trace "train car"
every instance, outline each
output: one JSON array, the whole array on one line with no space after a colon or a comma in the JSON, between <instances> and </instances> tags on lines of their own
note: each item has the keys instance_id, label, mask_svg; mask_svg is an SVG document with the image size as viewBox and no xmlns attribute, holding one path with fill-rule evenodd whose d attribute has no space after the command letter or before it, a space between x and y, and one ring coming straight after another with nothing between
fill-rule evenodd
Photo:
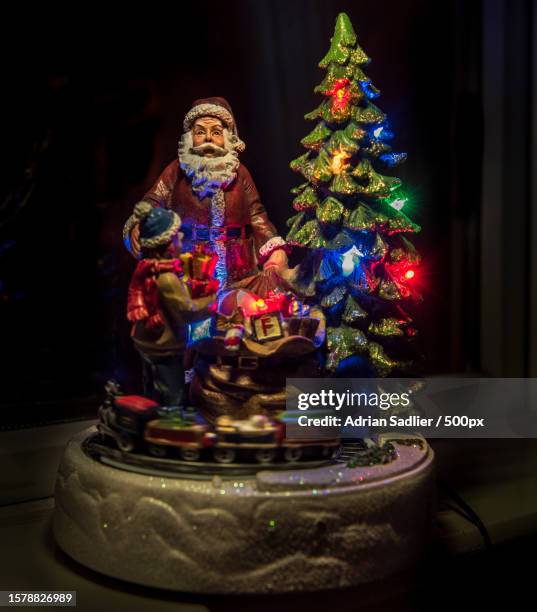
<instances>
[{"instance_id":1,"label":"train car","mask_svg":"<svg viewBox=\"0 0 537 612\"><path fill-rule=\"evenodd\" d=\"M284 440L282 444L283 454L284 459L288 462L293 462L298 461L303 458L306 454L317 456L327 459L332 457L336 454L341 442L339 438L330 439Z\"/></svg>"},{"instance_id":2,"label":"train car","mask_svg":"<svg viewBox=\"0 0 537 612\"><path fill-rule=\"evenodd\" d=\"M213 451L213 458L220 463L231 463L239 456L246 458L253 459L259 463L270 463L280 456L287 462L295 462L305 457L316 459L332 457L341 443L338 436L315 439L298 439L286 438L286 425L283 419L277 418L268 418L262 415L253 415L248 420L234 420L226 416L220 417L216 424Z\"/></svg>"},{"instance_id":3,"label":"train car","mask_svg":"<svg viewBox=\"0 0 537 612\"><path fill-rule=\"evenodd\" d=\"M214 434L209 431L208 425L202 422L188 421L178 417L151 420L147 424L143 434L149 453L157 457L165 457L169 452L174 450L178 451L181 458L186 461L198 461L204 448L211 446L214 442Z\"/></svg>"},{"instance_id":4,"label":"train car","mask_svg":"<svg viewBox=\"0 0 537 612\"><path fill-rule=\"evenodd\" d=\"M285 460L289 462L297 461L308 455L323 458L331 458L336 454L341 442L338 427L319 427L319 437L314 438L302 437L297 437L297 427L298 417L303 416L303 412L296 410L287 410L279 414L278 420L286 430L282 441L283 455ZM332 413L316 410L318 411L310 411L309 415L321 417Z\"/></svg>"},{"instance_id":5,"label":"train car","mask_svg":"<svg viewBox=\"0 0 537 612\"><path fill-rule=\"evenodd\" d=\"M241 420L234 420L227 416L220 416L216 424L213 451L213 458L220 463L231 463L239 456L253 458L259 463L270 463L275 459L284 433L284 429L281 423L269 419L263 415L253 415L249 419Z\"/></svg>"}]
</instances>

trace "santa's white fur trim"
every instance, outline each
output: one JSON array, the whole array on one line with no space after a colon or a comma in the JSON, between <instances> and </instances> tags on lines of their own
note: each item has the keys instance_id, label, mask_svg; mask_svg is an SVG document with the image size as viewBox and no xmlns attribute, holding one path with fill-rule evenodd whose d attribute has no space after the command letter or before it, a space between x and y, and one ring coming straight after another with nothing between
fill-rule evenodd
<instances>
[{"instance_id":1,"label":"santa's white fur trim","mask_svg":"<svg viewBox=\"0 0 537 612\"><path fill-rule=\"evenodd\" d=\"M222 106L214 104L201 104L194 107L186 114L183 126L185 131L190 130L195 120L201 117L211 116L219 119L226 124L229 129L234 132L235 130L235 124L233 116L227 109Z\"/></svg>"},{"instance_id":2,"label":"santa's white fur trim","mask_svg":"<svg viewBox=\"0 0 537 612\"><path fill-rule=\"evenodd\" d=\"M267 242L260 247L259 251L260 257L266 257L270 253L278 248L284 247L287 243L283 238L279 236L275 236L267 241Z\"/></svg>"}]
</instances>

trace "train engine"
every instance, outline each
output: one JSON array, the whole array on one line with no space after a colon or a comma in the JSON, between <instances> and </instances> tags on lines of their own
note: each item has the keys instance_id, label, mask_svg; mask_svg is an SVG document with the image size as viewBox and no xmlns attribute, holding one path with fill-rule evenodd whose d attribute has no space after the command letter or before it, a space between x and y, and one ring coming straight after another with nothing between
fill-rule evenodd
<instances>
[{"instance_id":1,"label":"train engine","mask_svg":"<svg viewBox=\"0 0 537 612\"><path fill-rule=\"evenodd\" d=\"M110 381L105 385L106 397L98 412L99 421L97 428L103 439L108 437L113 439L122 452L131 452L140 447L143 436L147 423L158 416L160 405L151 399L136 395L123 395L118 384L114 381Z\"/></svg>"}]
</instances>

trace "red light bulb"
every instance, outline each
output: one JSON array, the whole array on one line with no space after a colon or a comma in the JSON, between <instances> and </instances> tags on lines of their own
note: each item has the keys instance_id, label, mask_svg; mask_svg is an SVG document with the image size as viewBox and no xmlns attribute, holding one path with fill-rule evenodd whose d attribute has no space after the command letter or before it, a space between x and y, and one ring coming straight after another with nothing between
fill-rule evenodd
<instances>
[{"instance_id":1,"label":"red light bulb","mask_svg":"<svg viewBox=\"0 0 537 612\"><path fill-rule=\"evenodd\" d=\"M334 84L331 90L326 91L325 94L332 96L332 112L340 112L345 108L350 98L350 92L348 88L349 79L345 78L340 78L335 80Z\"/></svg>"}]
</instances>

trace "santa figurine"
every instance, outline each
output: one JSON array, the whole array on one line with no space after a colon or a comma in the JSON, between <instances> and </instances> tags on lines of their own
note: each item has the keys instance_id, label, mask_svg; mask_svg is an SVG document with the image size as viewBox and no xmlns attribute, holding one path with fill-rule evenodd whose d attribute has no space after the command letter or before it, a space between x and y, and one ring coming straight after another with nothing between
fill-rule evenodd
<instances>
[{"instance_id":1,"label":"santa figurine","mask_svg":"<svg viewBox=\"0 0 537 612\"><path fill-rule=\"evenodd\" d=\"M171 209L181 216L185 252L201 244L218 256L215 273L222 286L231 286L235 282L257 273L259 264L266 270L273 270L281 274L288 270L287 261L288 246L269 219L249 171L239 160L239 153L245 150L245 143L240 140L231 107L224 98L214 97L195 101L184 119L183 134L179 142L178 157L167 166L143 200L155 207ZM139 256L139 225L126 224L124 231L124 239L127 247L135 256Z\"/></svg>"}]
</instances>

